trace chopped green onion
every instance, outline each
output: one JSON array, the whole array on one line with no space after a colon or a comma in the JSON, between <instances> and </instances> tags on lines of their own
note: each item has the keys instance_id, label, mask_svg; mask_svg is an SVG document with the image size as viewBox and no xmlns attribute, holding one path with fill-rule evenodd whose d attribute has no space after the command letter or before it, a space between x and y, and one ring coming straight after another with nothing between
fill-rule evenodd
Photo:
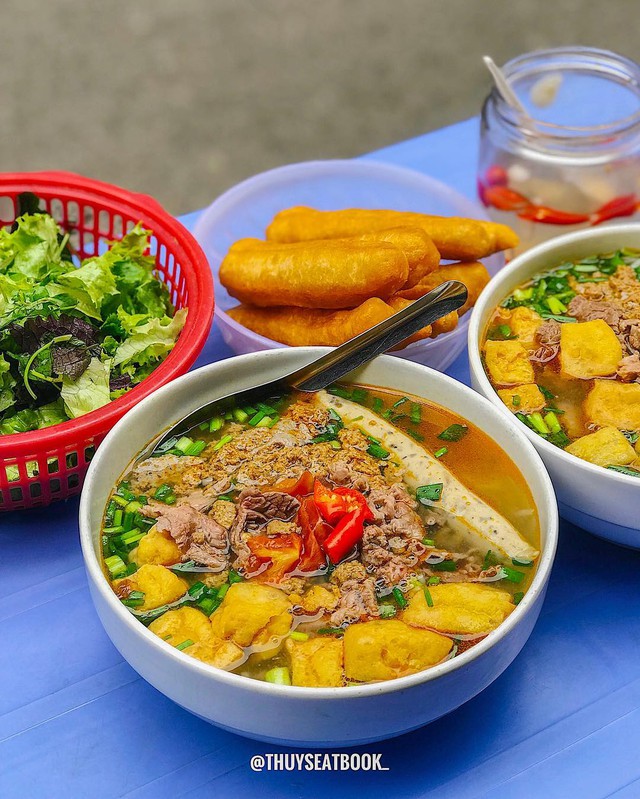
<instances>
[{"instance_id":1,"label":"chopped green onion","mask_svg":"<svg viewBox=\"0 0 640 799\"><path fill-rule=\"evenodd\" d=\"M339 440L333 440L329 442L330 447L333 449L338 450L342 449L342 446Z\"/></svg>"},{"instance_id":2,"label":"chopped green onion","mask_svg":"<svg viewBox=\"0 0 640 799\"><path fill-rule=\"evenodd\" d=\"M112 496L112 501L116 503L122 507L126 506L130 500L116 494Z\"/></svg>"},{"instance_id":3,"label":"chopped green onion","mask_svg":"<svg viewBox=\"0 0 640 799\"><path fill-rule=\"evenodd\" d=\"M139 607L144 604L145 598L145 593L140 591L135 590L131 591L127 597L121 600L123 605L134 608Z\"/></svg>"},{"instance_id":4,"label":"chopped green onion","mask_svg":"<svg viewBox=\"0 0 640 799\"><path fill-rule=\"evenodd\" d=\"M249 417L246 411L239 408L235 408L232 412L234 420L239 423L244 423L248 421Z\"/></svg>"},{"instance_id":5,"label":"chopped green onion","mask_svg":"<svg viewBox=\"0 0 640 799\"><path fill-rule=\"evenodd\" d=\"M217 597L205 597L197 603L199 608L206 614L204 615L210 616L220 603Z\"/></svg>"},{"instance_id":6,"label":"chopped green onion","mask_svg":"<svg viewBox=\"0 0 640 799\"><path fill-rule=\"evenodd\" d=\"M126 571L126 565L120 556L116 555L113 555L106 558L104 562L107 567L109 574L112 579L115 579L123 575Z\"/></svg>"},{"instance_id":7,"label":"chopped green onion","mask_svg":"<svg viewBox=\"0 0 640 799\"><path fill-rule=\"evenodd\" d=\"M441 499L443 488L443 483L434 483L431 484L420 486L416 489L416 497L420 503L426 505L431 502L438 501Z\"/></svg>"},{"instance_id":8,"label":"chopped green onion","mask_svg":"<svg viewBox=\"0 0 640 799\"><path fill-rule=\"evenodd\" d=\"M245 579L238 571L232 569L229 571L228 580L229 584L241 582Z\"/></svg>"},{"instance_id":9,"label":"chopped green onion","mask_svg":"<svg viewBox=\"0 0 640 799\"><path fill-rule=\"evenodd\" d=\"M187 591L189 595L193 598L199 598L203 592L206 587L204 583L199 581L190 586Z\"/></svg>"},{"instance_id":10,"label":"chopped green onion","mask_svg":"<svg viewBox=\"0 0 640 799\"><path fill-rule=\"evenodd\" d=\"M533 560L529 560L521 558L515 557L512 560L513 565L524 567L529 567L533 566Z\"/></svg>"},{"instance_id":11,"label":"chopped green onion","mask_svg":"<svg viewBox=\"0 0 640 799\"><path fill-rule=\"evenodd\" d=\"M360 388L354 388L353 392L351 397L352 401L360 404L364 403L368 395L368 391L364 389Z\"/></svg>"},{"instance_id":12,"label":"chopped green onion","mask_svg":"<svg viewBox=\"0 0 640 799\"><path fill-rule=\"evenodd\" d=\"M413 403L411 407L410 417L410 421L415 424L419 424L421 421L421 405Z\"/></svg>"},{"instance_id":13,"label":"chopped green onion","mask_svg":"<svg viewBox=\"0 0 640 799\"><path fill-rule=\"evenodd\" d=\"M195 644L194 643L191 639L186 639L175 647L177 649L181 651L182 651Z\"/></svg>"},{"instance_id":14,"label":"chopped green onion","mask_svg":"<svg viewBox=\"0 0 640 799\"><path fill-rule=\"evenodd\" d=\"M385 619L391 618L395 616L397 612L397 610L395 606L387 603L379 605L379 614L380 618Z\"/></svg>"},{"instance_id":15,"label":"chopped green onion","mask_svg":"<svg viewBox=\"0 0 640 799\"><path fill-rule=\"evenodd\" d=\"M453 561L448 561L446 560L439 563L434 564L430 564L430 569L438 571L457 571L457 564Z\"/></svg>"},{"instance_id":16,"label":"chopped green onion","mask_svg":"<svg viewBox=\"0 0 640 799\"><path fill-rule=\"evenodd\" d=\"M217 595L218 599L222 600L226 594L229 588L230 587L228 583L224 583L218 590L218 591Z\"/></svg>"},{"instance_id":17,"label":"chopped green onion","mask_svg":"<svg viewBox=\"0 0 640 799\"><path fill-rule=\"evenodd\" d=\"M515 605L517 605L521 602L524 597L524 592L515 592L513 596L513 601Z\"/></svg>"},{"instance_id":18,"label":"chopped green onion","mask_svg":"<svg viewBox=\"0 0 640 799\"><path fill-rule=\"evenodd\" d=\"M524 578L526 576L525 573L511 568L510 567L502 566L501 568L504 574L504 578L511 582L520 583Z\"/></svg>"},{"instance_id":19,"label":"chopped green onion","mask_svg":"<svg viewBox=\"0 0 640 799\"><path fill-rule=\"evenodd\" d=\"M406 431L410 436L419 442L423 442L425 437L416 431L410 429Z\"/></svg>"},{"instance_id":20,"label":"chopped green onion","mask_svg":"<svg viewBox=\"0 0 640 799\"><path fill-rule=\"evenodd\" d=\"M440 584L441 580L439 577L435 576L430 576L427 581L427 585L432 586Z\"/></svg>"},{"instance_id":21,"label":"chopped green onion","mask_svg":"<svg viewBox=\"0 0 640 799\"><path fill-rule=\"evenodd\" d=\"M324 628L317 629L317 634L322 635L344 635L345 630L341 627L328 627Z\"/></svg>"},{"instance_id":22,"label":"chopped green onion","mask_svg":"<svg viewBox=\"0 0 640 799\"><path fill-rule=\"evenodd\" d=\"M394 587L392 593L395 599L397 604L400 609L404 609L408 606L408 602L405 597L402 591L398 587Z\"/></svg>"},{"instance_id":23,"label":"chopped green onion","mask_svg":"<svg viewBox=\"0 0 640 799\"><path fill-rule=\"evenodd\" d=\"M513 395L512 396L512 403L513 407L519 407L521 404L521 398L519 395L515 394Z\"/></svg>"},{"instance_id":24,"label":"chopped green onion","mask_svg":"<svg viewBox=\"0 0 640 799\"><path fill-rule=\"evenodd\" d=\"M438 439L455 442L460 441L468 432L468 426L461 424L452 424L444 430L438 435Z\"/></svg>"},{"instance_id":25,"label":"chopped green onion","mask_svg":"<svg viewBox=\"0 0 640 799\"><path fill-rule=\"evenodd\" d=\"M640 431L636 430L621 430L623 434L632 445L636 443L640 437Z\"/></svg>"},{"instance_id":26,"label":"chopped green onion","mask_svg":"<svg viewBox=\"0 0 640 799\"><path fill-rule=\"evenodd\" d=\"M528 414L528 418L535 431L540 433L544 435L550 433L551 431L542 416L538 411L529 415Z\"/></svg>"},{"instance_id":27,"label":"chopped green onion","mask_svg":"<svg viewBox=\"0 0 640 799\"><path fill-rule=\"evenodd\" d=\"M429 607L433 607L434 603L430 592L427 586L424 589L424 593L427 604Z\"/></svg>"},{"instance_id":28,"label":"chopped green onion","mask_svg":"<svg viewBox=\"0 0 640 799\"><path fill-rule=\"evenodd\" d=\"M303 642L309 639L309 633L299 632L294 630L288 635L292 640L297 641Z\"/></svg>"},{"instance_id":29,"label":"chopped green onion","mask_svg":"<svg viewBox=\"0 0 640 799\"><path fill-rule=\"evenodd\" d=\"M549 309L553 314L560 315L566 312L567 306L563 303L555 296L551 296L546 298L546 303Z\"/></svg>"},{"instance_id":30,"label":"chopped green onion","mask_svg":"<svg viewBox=\"0 0 640 799\"><path fill-rule=\"evenodd\" d=\"M367 449L367 453L373 457L380 459L384 459L389 458L390 452L383 447L379 443L372 442Z\"/></svg>"},{"instance_id":31,"label":"chopped green onion","mask_svg":"<svg viewBox=\"0 0 640 799\"><path fill-rule=\"evenodd\" d=\"M170 505L175 503L177 499L172 487L167 484L161 484L156 490L153 495L153 498L159 501Z\"/></svg>"},{"instance_id":32,"label":"chopped green onion","mask_svg":"<svg viewBox=\"0 0 640 799\"><path fill-rule=\"evenodd\" d=\"M272 417L268 415L264 415L254 426L257 428L266 427L271 427L273 423Z\"/></svg>"},{"instance_id":33,"label":"chopped green onion","mask_svg":"<svg viewBox=\"0 0 640 799\"><path fill-rule=\"evenodd\" d=\"M103 528L103 533L108 534L115 534L124 532L124 528L121 524L116 526L108 527Z\"/></svg>"},{"instance_id":34,"label":"chopped green onion","mask_svg":"<svg viewBox=\"0 0 640 799\"><path fill-rule=\"evenodd\" d=\"M262 411L267 415L273 415L277 413L276 409L270 405L262 402L257 402L256 406L258 410Z\"/></svg>"},{"instance_id":35,"label":"chopped green onion","mask_svg":"<svg viewBox=\"0 0 640 799\"><path fill-rule=\"evenodd\" d=\"M397 408L399 407L406 402L409 401L409 397L403 396L400 400L396 401L392 406L393 408Z\"/></svg>"},{"instance_id":36,"label":"chopped green onion","mask_svg":"<svg viewBox=\"0 0 640 799\"><path fill-rule=\"evenodd\" d=\"M196 457L206 448L207 442L203 440L198 440L191 443L184 452L184 455Z\"/></svg>"},{"instance_id":37,"label":"chopped green onion","mask_svg":"<svg viewBox=\"0 0 640 799\"><path fill-rule=\"evenodd\" d=\"M185 454L189 447L194 443L191 438L185 436L181 436L183 437L179 438L175 445L175 449L176 449Z\"/></svg>"},{"instance_id":38,"label":"chopped green onion","mask_svg":"<svg viewBox=\"0 0 640 799\"><path fill-rule=\"evenodd\" d=\"M261 421L267 414L264 411L260 410L247 422L251 426L257 426Z\"/></svg>"},{"instance_id":39,"label":"chopped green onion","mask_svg":"<svg viewBox=\"0 0 640 799\"><path fill-rule=\"evenodd\" d=\"M550 431L554 433L558 433L562 431L562 428L558 419L554 411L548 411L544 417L544 421L548 427Z\"/></svg>"},{"instance_id":40,"label":"chopped green onion","mask_svg":"<svg viewBox=\"0 0 640 799\"><path fill-rule=\"evenodd\" d=\"M335 385L327 389L328 393L345 399L351 399L352 397L351 392L339 386Z\"/></svg>"},{"instance_id":41,"label":"chopped green onion","mask_svg":"<svg viewBox=\"0 0 640 799\"><path fill-rule=\"evenodd\" d=\"M218 416L212 418L209 423L209 432L216 432L220 430L224 425L225 420L222 416Z\"/></svg>"},{"instance_id":42,"label":"chopped green onion","mask_svg":"<svg viewBox=\"0 0 640 799\"><path fill-rule=\"evenodd\" d=\"M541 393L542 393L546 400L552 400L556 398L556 395L544 386L542 385L538 385L538 387Z\"/></svg>"},{"instance_id":43,"label":"chopped green onion","mask_svg":"<svg viewBox=\"0 0 640 799\"><path fill-rule=\"evenodd\" d=\"M444 456L448 452L448 448L447 447L443 447L434 452L434 457L436 458L440 458Z\"/></svg>"},{"instance_id":44,"label":"chopped green onion","mask_svg":"<svg viewBox=\"0 0 640 799\"><path fill-rule=\"evenodd\" d=\"M422 542L425 546L431 547L435 547L435 540L431 538L424 538L423 537Z\"/></svg>"},{"instance_id":45,"label":"chopped green onion","mask_svg":"<svg viewBox=\"0 0 640 799\"><path fill-rule=\"evenodd\" d=\"M382 399L378 397L375 397L373 401L372 408L372 409L375 413L379 413L383 410L384 406L384 403Z\"/></svg>"},{"instance_id":46,"label":"chopped green onion","mask_svg":"<svg viewBox=\"0 0 640 799\"><path fill-rule=\"evenodd\" d=\"M225 435L212 447L213 451L217 451L234 439L232 435Z\"/></svg>"},{"instance_id":47,"label":"chopped green onion","mask_svg":"<svg viewBox=\"0 0 640 799\"><path fill-rule=\"evenodd\" d=\"M286 667L275 667L266 672L265 677L265 681L273 684L284 685L291 685L291 681L289 669Z\"/></svg>"}]
</instances>

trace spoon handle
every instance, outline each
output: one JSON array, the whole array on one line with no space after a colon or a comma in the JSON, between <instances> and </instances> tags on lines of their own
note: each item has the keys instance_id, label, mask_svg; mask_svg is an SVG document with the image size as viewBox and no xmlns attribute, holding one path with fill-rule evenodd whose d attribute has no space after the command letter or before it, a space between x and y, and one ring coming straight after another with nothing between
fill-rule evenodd
<instances>
[{"instance_id":1,"label":"spoon handle","mask_svg":"<svg viewBox=\"0 0 640 799\"><path fill-rule=\"evenodd\" d=\"M327 387L355 369L395 346L422 328L434 322L446 314L458 309L466 302L468 294L466 287L460 281L447 281L402 310L306 366L287 376L285 381L291 388L306 392L314 392Z\"/></svg>"}]
</instances>

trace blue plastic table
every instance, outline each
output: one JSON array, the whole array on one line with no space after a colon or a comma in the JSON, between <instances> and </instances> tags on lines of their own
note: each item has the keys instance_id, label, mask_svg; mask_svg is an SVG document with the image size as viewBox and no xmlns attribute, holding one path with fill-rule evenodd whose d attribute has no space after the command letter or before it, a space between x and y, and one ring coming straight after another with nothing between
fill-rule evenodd
<instances>
[{"instance_id":1,"label":"blue plastic table","mask_svg":"<svg viewBox=\"0 0 640 799\"><path fill-rule=\"evenodd\" d=\"M544 609L534 633L515 663L485 692L449 716L415 733L360 749L382 754L385 773L293 772L251 772L250 756L279 749L223 732L187 713L146 684L122 659L104 633L89 598L78 541L77 500L40 510L0 516L0 798L66 797L237 797L259 795L262 799L296 797L436 797L440 799L480 797L635 799L640 796L640 554L611 546L567 524L562 525L560 547ZM423 170L473 197L477 149L477 121L470 120L366 156ZM231 355L214 327L198 365ZM463 355L449 370L453 376L468 382L467 358ZM184 219L192 225L195 213Z\"/></svg>"}]
</instances>

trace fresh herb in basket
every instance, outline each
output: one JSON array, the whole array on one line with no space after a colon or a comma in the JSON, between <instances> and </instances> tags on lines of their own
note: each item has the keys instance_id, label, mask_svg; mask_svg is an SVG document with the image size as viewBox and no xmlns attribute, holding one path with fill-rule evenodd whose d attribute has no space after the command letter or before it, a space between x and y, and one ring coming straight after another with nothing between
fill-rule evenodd
<instances>
[{"instance_id":1,"label":"fresh herb in basket","mask_svg":"<svg viewBox=\"0 0 640 799\"><path fill-rule=\"evenodd\" d=\"M150 232L137 225L120 241L114 242L101 254L76 263L69 245L69 234L60 229L54 218L45 213L27 213L17 219L11 230L0 229L0 435L39 429L80 416L107 404L147 377L171 351L186 320L186 308L175 312L164 284L153 275L154 257L144 254L148 247Z\"/></svg>"}]
</instances>

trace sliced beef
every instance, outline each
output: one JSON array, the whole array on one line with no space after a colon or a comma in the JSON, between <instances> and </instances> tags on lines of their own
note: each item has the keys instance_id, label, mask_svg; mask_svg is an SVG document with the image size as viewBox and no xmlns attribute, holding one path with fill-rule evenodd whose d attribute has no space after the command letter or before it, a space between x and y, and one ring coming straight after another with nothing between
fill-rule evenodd
<instances>
[{"instance_id":1,"label":"sliced beef","mask_svg":"<svg viewBox=\"0 0 640 799\"><path fill-rule=\"evenodd\" d=\"M371 489L368 498L368 504L374 516L374 522L387 537L399 535L405 538L412 538L421 539L424 534L424 524L415 509L417 506L415 501L401 484L396 484L380 489Z\"/></svg>"},{"instance_id":2,"label":"sliced beef","mask_svg":"<svg viewBox=\"0 0 640 799\"><path fill-rule=\"evenodd\" d=\"M374 580L368 576L361 580L355 579L346 580L340 586L341 595L336 608L331 615L330 620L331 625L337 627L367 619L379 615L378 603L376 598Z\"/></svg>"},{"instance_id":3,"label":"sliced beef","mask_svg":"<svg viewBox=\"0 0 640 799\"><path fill-rule=\"evenodd\" d=\"M152 502L142 508L142 512L149 517L157 519L156 526L158 531L168 533L178 545L186 560L192 560L216 570L228 568L229 550L229 542L228 531L212 518L186 504L170 506Z\"/></svg>"},{"instance_id":4,"label":"sliced beef","mask_svg":"<svg viewBox=\"0 0 640 799\"><path fill-rule=\"evenodd\" d=\"M370 489L370 484L366 477L353 468L347 461L341 460L329 466L327 473L328 479L337 485L343 486L347 486L363 493L368 493Z\"/></svg>"},{"instance_id":5,"label":"sliced beef","mask_svg":"<svg viewBox=\"0 0 640 799\"><path fill-rule=\"evenodd\" d=\"M620 381L628 383L636 381L640 378L640 355L634 352L634 354L624 357L619 363L617 367L617 376Z\"/></svg>"},{"instance_id":6,"label":"sliced beef","mask_svg":"<svg viewBox=\"0 0 640 799\"><path fill-rule=\"evenodd\" d=\"M640 319L633 318L623 320L620 325L621 331L621 341L630 354L640 353Z\"/></svg>"},{"instance_id":7,"label":"sliced beef","mask_svg":"<svg viewBox=\"0 0 640 799\"><path fill-rule=\"evenodd\" d=\"M164 483L180 478L184 470L203 463L204 459L197 457L166 454L161 456L148 458L136 464L130 476L131 489L137 494L149 494Z\"/></svg>"},{"instance_id":8,"label":"sliced beef","mask_svg":"<svg viewBox=\"0 0 640 799\"><path fill-rule=\"evenodd\" d=\"M282 492L274 491L262 492L253 488L242 490L238 498L237 514L230 531L231 545L237 556L236 567L241 566L242 562L251 554L245 540L247 534L252 535L263 529L273 520L288 522L294 518L299 508L300 504L296 498Z\"/></svg>"},{"instance_id":9,"label":"sliced beef","mask_svg":"<svg viewBox=\"0 0 640 799\"><path fill-rule=\"evenodd\" d=\"M560 344L561 327L560 323L554 320L548 319L543 322L537 329L535 335L535 340L539 345L549 347L554 347Z\"/></svg>"},{"instance_id":10,"label":"sliced beef","mask_svg":"<svg viewBox=\"0 0 640 799\"><path fill-rule=\"evenodd\" d=\"M575 318L580 322L591 321L601 319L607 323L615 332L619 332L620 327L620 323L624 316L622 309L615 304L607 301L600 301L588 299L581 295L576 295L571 301L567 309L567 314Z\"/></svg>"}]
</instances>

